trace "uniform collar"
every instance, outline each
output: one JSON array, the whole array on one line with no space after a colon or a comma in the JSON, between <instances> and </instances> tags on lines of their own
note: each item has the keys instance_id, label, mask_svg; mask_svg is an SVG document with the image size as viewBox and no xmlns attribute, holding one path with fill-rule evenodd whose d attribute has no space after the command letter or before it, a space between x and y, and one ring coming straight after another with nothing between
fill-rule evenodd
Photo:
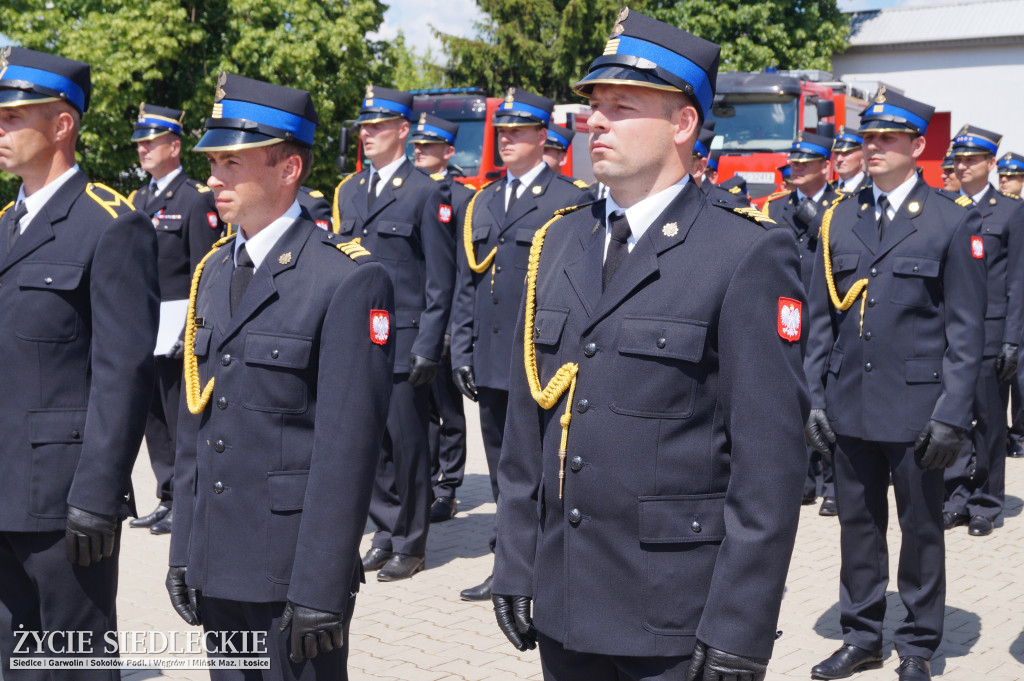
<instances>
[{"instance_id":1,"label":"uniform collar","mask_svg":"<svg viewBox=\"0 0 1024 681\"><path fill-rule=\"evenodd\" d=\"M813 202L818 202L824 194L829 184L825 183L812 197L810 197ZM797 188L796 193L798 202L807 196Z\"/></svg>"},{"instance_id":2,"label":"uniform collar","mask_svg":"<svg viewBox=\"0 0 1024 681\"><path fill-rule=\"evenodd\" d=\"M630 227L631 234L627 241L627 246L630 251L636 243L640 239L650 226L664 211L668 206L680 193L690 179L689 174L685 174L679 182L653 195L648 197L626 209L619 207L610 192L605 201L606 246L611 237L609 217L616 211L624 211Z\"/></svg>"},{"instance_id":3,"label":"uniform collar","mask_svg":"<svg viewBox=\"0 0 1024 681\"><path fill-rule=\"evenodd\" d=\"M969 195L964 192L962 187L959 192L961 196L967 196L972 200L975 205L980 205L982 200L987 192L990 186L987 182L980 192L974 195Z\"/></svg>"},{"instance_id":4,"label":"uniform collar","mask_svg":"<svg viewBox=\"0 0 1024 681\"><path fill-rule=\"evenodd\" d=\"M401 165L407 160L404 155L398 159L379 169L376 168L371 161L370 168L370 176L377 171L380 179L378 185L378 195L395 174Z\"/></svg>"},{"instance_id":5,"label":"uniform collar","mask_svg":"<svg viewBox=\"0 0 1024 681\"><path fill-rule=\"evenodd\" d=\"M517 177L510 171L507 172L507 186L511 185L512 181L518 179L521 184L521 191L533 184L546 165L546 162L542 160L539 164L526 173L522 177Z\"/></svg>"},{"instance_id":6,"label":"uniform collar","mask_svg":"<svg viewBox=\"0 0 1024 681\"><path fill-rule=\"evenodd\" d=\"M875 184L872 189L875 204L877 207L880 197L886 195L894 215L898 212L903 203L919 179L916 171L909 179L888 193L884 192Z\"/></svg>"},{"instance_id":7,"label":"uniform collar","mask_svg":"<svg viewBox=\"0 0 1024 681\"><path fill-rule=\"evenodd\" d=\"M38 213L46 204L73 175L80 170L77 164L27 198L24 193L24 185L20 186L15 206L24 201L27 213L20 223L20 230L22 235L30 223Z\"/></svg>"},{"instance_id":8,"label":"uniform collar","mask_svg":"<svg viewBox=\"0 0 1024 681\"><path fill-rule=\"evenodd\" d=\"M845 192L851 192L862 184L864 179L864 172L862 171L847 180L840 180L840 189Z\"/></svg>"},{"instance_id":9,"label":"uniform collar","mask_svg":"<svg viewBox=\"0 0 1024 681\"><path fill-rule=\"evenodd\" d=\"M158 179L153 178L152 182L155 182L157 186L156 191L154 195L162 194L176 177L183 172L183 168L179 165L176 169Z\"/></svg>"},{"instance_id":10,"label":"uniform collar","mask_svg":"<svg viewBox=\"0 0 1024 681\"><path fill-rule=\"evenodd\" d=\"M266 256L289 226L301 215L301 206L296 199L282 216L276 219L250 239L246 239L241 229L238 230L238 235L235 242L234 257L236 265L238 249L244 244L248 253L254 264L254 269L258 269Z\"/></svg>"}]
</instances>

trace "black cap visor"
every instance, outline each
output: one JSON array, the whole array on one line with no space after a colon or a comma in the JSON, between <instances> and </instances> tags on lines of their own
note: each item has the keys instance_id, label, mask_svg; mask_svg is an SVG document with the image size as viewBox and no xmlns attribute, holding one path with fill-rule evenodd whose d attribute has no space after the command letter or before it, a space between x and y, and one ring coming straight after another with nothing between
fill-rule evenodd
<instances>
[{"instance_id":1,"label":"black cap visor","mask_svg":"<svg viewBox=\"0 0 1024 681\"><path fill-rule=\"evenodd\" d=\"M917 127L903 120L888 116L879 116L870 120L862 120L862 124L858 130L858 134L862 135L867 132L901 132L916 135L922 134Z\"/></svg>"},{"instance_id":2,"label":"black cap visor","mask_svg":"<svg viewBox=\"0 0 1024 681\"><path fill-rule=\"evenodd\" d=\"M152 126L150 127L144 127L136 128L133 133L131 139L132 142L140 142L152 140L167 134L171 134L172 131L167 128Z\"/></svg>"},{"instance_id":3,"label":"black cap visor","mask_svg":"<svg viewBox=\"0 0 1024 681\"><path fill-rule=\"evenodd\" d=\"M693 87L681 79L656 66L651 62L626 55L608 55L594 61L590 72L573 86L573 91L582 96L589 96L594 85L600 84L617 85L632 85L688 94L693 95ZM653 68L638 68L623 61L651 64Z\"/></svg>"},{"instance_id":4,"label":"black cap visor","mask_svg":"<svg viewBox=\"0 0 1024 681\"><path fill-rule=\"evenodd\" d=\"M257 132L228 128L212 128L207 130L193 150L199 152L234 151L265 146L283 142L282 138L268 135Z\"/></svg>"},{"instance_id":5,"label":"black cap visor","mask_svg":"<svg viewBox=\"0 0 1024 681\"><path fill-rule=\"evenodd\" d=\"M0 81L0 108L6 108L45 103L53 101L66 101L74 107L72 103L54 90L47 94L20 88L19 85L41 89L24 81Z\"/></svg>"}]
</instances>

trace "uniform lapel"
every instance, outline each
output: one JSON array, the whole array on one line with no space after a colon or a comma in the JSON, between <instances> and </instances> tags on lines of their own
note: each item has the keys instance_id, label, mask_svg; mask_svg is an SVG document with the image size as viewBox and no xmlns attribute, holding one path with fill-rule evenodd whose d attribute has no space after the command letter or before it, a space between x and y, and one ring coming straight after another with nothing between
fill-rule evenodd
<instances>
[{"instance_id":1,"label":"uniform lapel","mask_svg":"<svg viewBox=\"0 0 1024 681\"><path fill-rule=\"evenodd\" d=\"M87 180L83 172L78 171L50 198L39 212L34 216L25 232L20 236L0 267L1 274L49 241L54 239L53 226L65 220L74 202L84 190ZM2 235L6 240L6 234Z\"/></svg>"},{"instance_id":2,"label":"uniform lapel","mask_svg":"<svg viewBox=\"0 0 1024 681\"><path fill-rule=\"evenodd\" d=\"M849 200L859 201L857 219L852 229L853 233L864 245L870 253L875 254L879 248L878 229L878 222L875 216L875 207L872 191L862 191L859 195ZM835 230L834 224L831 230Z\"/></svg>"},{"instance_id":3,"label":"uniform lapel","mask_svg":"<svg viewBox=\"0 0 1024 681\"><path fill-rule=\"evenodd\" d=\"M545 163L537 177L529 187L524 187L522 193L503 223L502 231L509 229L512 225L528 214L538 209L537 200L547 189L554 176L552 172Z\"/></svg>"},{"instance_id":4,"label":"uniform lapel","mask_svg":"<svg viewBox=\"0 0 1024 681\"><path fill-rule=\"evenodd\" d=\"M496 224L504 226L505 220L505 194L506 186L508 181L507 176L499 181L494 183L493 187L489 187L490 191L490 195L487 202L488 208L496 220Z\"/></svg>"},{"instance_id":5,"label":"uniform lapel","mask_svg":"<svg viewBox=\"0 0 1024 681\"><path fill-rule=\"evenodd\" d=\"M164 191L157 195L148 206L147 213L151 216L158 212L166 209L168 201L176 194L184 182L186 178L184 171L182 171L171 181Z\"/></svg>"},{"instance_id":6,"label":"uniform lapel","mask_svg":"<svg viewBox=\"0 0 1024 681\"><path fill-rule=\"evenodd\" d=\"M989 184L976 208L984 219L990 216L995 211L995 204L992 200L996 198L996 190Z\"/></svg>"},{"instance_id":7,"label":"uniform lapel","mask_svg":"<svg viewBox=\"0 0 1024 681\"><path fill-rule=\"evenodd\" d=\"M299 218L285 231L268 253L266 257L257 269L250 283L240 301L234 315L230 319L224 335L220 340L221 346L237 333L244 324L269 300L276 295L277 291L274 280L280 273L294 267L302 248L315 226L307 220ZM223 299L229 301L230 293L229 287Z\"/></svg>"},{"instance_id":8,"label":"uniform lapel","mask_svg":"<svg viewBox=\"0 0 1024 681\"><path fill-rule=\"evenodd\" d=\"M404 187L405 183L413 169L412 164L405 160L398 168L390 179L381 190L377 198L367 216L367 221L371 220L388 206L399 198Z\"/></svg>"},{"instance_id":9,"label":"uniform lapel","mask_svg":"<svg viewBox=\"0 0 1024 681\"><path fill-rule=\"evenodd\" d=\"M879 259L898 244L917 230L914 221L923 213L922 208L930 189L922 180L918 179L883 235L875 260Z\"/></svg>"},{"instance_id":10,"label":"uniform lapel","mask_svg":"<svg viewBox=\"0 0 1024 681\"><path fill-rule=\"evenodd\" d=\"M204 326L213 327L219 327L222 332L227 330L231 322L230 301L230 283L234 269L233 256L236 242L232 240L225 245L216 255L211 257L204 269L201 280L205 294L202 301L202 310L196 314L208 318Z\"/></svg>"},{"instance_id":11,"label":"uniform lapel","mask_svg":"<svg viewBox=\"0 0 1024 681\"><path fill-rule=\"evenodd\" d=\"M601 200L591 206L591 213L594 224L592 228L580 234L581 251L576 258L565 264L564 271L581 302L588 316L592 316L600 300L604 249L606 230L604 224L605 201Z\"/></svg>"}]
</instances>

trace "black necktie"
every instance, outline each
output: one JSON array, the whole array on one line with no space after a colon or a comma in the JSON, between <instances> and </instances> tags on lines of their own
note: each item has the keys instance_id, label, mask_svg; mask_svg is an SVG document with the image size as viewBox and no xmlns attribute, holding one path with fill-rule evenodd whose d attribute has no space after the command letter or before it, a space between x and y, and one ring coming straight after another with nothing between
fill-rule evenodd
<instances>
[{"instance_id":1,"label":"black necktie","mask_svg":"<svg viewBox=\"0 0 1024 681\"><path fill-rule=\"evenodd\" d=\"M20 224L21 220L27 215L27 208L25 202L21 201L16 207L12 214L7 235L7 244L8 252L12 251L15 243L21 233Z\"/></svg>"},{"instance_id":2,"label":"black necktie","mask_svg":"<svg viewBox=\"0 0 1024 681\"><path fill-rule=\"evenodd\" d=\"M510 185L510 189L511 193L508 200L505 213L506 217L510 213L518 198L518 190L521 184L520 180L514 179Z\"/></svg>"},{"instance_id":3,"label":"black necktie","mask_svg":"<svg viewBox=\"0 0 1024 681\"><path fill-rule=\"evenodd\" d=\"M152 181L149 187L149 195L145 205L143 208L147 213L151 214L155 212L157 200L159 192L158 186L156 182Z\"/></svg>"},{"instance_id":4,"label":"black necktie","mask_svg":"<svg viewBox=\"0 0 1024 681\"><path fill-rule=\"evenodd\" d=\"M247 252L243 243L239 248L237 254L235 267L230 284L230 312L233 315L245 292L254 275L254 264L251 258Z\"/></svg>"},{"instance_id":5,"label":"black necktie","mask_svg":"<svg viewBox=\"0 0 1024 681\"><path fill-rule=\"evenodd\" d=\"M878 236L880 241L882 240L885 230L889 227L891 220L888 215L888 211L890 207L890 203L885 195L879 197L878 205L880 212L880 216L878 224Z\"/></svg>"},{"instance_id":6,"label":"black necktie","mask_svg":"<svg viewBox=\"0 0 1024 681\"><path fill-rule=\"evenodd\" d=\"M379 174L375 171L371 178L367 201L367 208L368 210L372 209L374 202L377 197L377 189L380 178Z\"/></svg>"},{"instance_id":7,"label":"black necktie","mask_svg":"<svg viewBox=\"0 0 1024 681\"><path fill-rule=\"evenodd\" d=\"M627 240L631 232L629 224L624 212L616 211L610 216L609 220L611 227L611 236L603 268L602 291L605 290L628 253Z\"/></svg>"}]
</instances>

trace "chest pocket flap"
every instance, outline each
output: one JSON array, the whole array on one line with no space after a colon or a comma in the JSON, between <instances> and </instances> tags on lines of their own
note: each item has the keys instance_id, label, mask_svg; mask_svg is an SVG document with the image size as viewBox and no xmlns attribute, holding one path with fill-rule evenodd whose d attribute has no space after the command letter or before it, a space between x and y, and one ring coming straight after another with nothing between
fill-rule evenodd
<instances>
[{"instance_id":1,"label":"chest pocket flap","mask_svg":"<svg viewBox=\"0 0 1024 681\"><path fill-rule=\"evenodd\" d=\"M339 234L349 234L353 231L355 224L355 219L350 218L341 220L339 226Z\"/></svg>"},{"instance_id":2,"label":"chest pocket flap","mask_svg":"<svg viewBox=\"0 0 1024 681\"><path fill-rule=\"evenodd\" d=\"M160 218L156 227L158 232L180 232L183 224L182 219L176 219Z\"/></svg>"},{"instance_id":3,"label":"chest pocket flap","mask_svg":"<svg viewBox=\"0 0 1024 681\"><path fill-rule=\"evenodd\" d=\"M844 253L842 254L834 254L832 257L832 268L834 272L846 272L856 269L859 261L860 253Z\"/></svg>"},{"instance_id":4,"label":"chest pocket flap","mask_svg":"<svg viewBox=\"0 0 1024 681\"><path fill-rule=\"evenodd\" d=\"M257 364L295 369L305 368L308 364L312 345L312 338L253 332L249 332L246 337L245 348L245 363L250 364Z\"/></svg>"},{"instance_id":5,"label":"chest pocket flap","mask_svg":"<svg viewBox=\"0 0 1024 681\"><path fill-rule=\"evenodd\" d=\"M84 265L69 263L55 263L29 262L22 264L19 270L17 280L19 287L53 290L74 290L79 286L84 272Z\"/></svg>"},{"instance_id":6,"label":"chest pocket flap","mask_svg":"<svg viewBox=\"0 0 1024 681\"><path fill-rule=\"evenodd\" d=\"M566 321L569 311L564 309L541 309L536 312L534 323L533 339L536 344L543 345L554 345L558 343Z\"/></svg>"},{"instance_id":7,"label":"chest pocket flap","mask_svg":"<svg viewBox=\"0 0 1024 681\"><path fill-rule=\"evenodd\" d=\"M515 237L517 243L532 243L533 238L537 230L532 227L518 228Z\"/></svg>"},{"instance_id":8,"label":"chest pocket flap","mask_svg":"<svg viewBox=\"0 0 1024 681\"><path fill-rule=\"evenodd\" d=\"M678 359L689 362L697 362L702 358L707 330L705 324L695 321L652 318L626 318L622 324L619 345L619 353Z\"/></svg>"},{"instance_id":9,"label":"chest pocket flap","mask_svg":"<svg viewBox=\"0 0 1024 681\"><path fill-rule=\"evenodd\" d=\"M406 237L407 238L412 235L414 227L412 223L404 222L397 222L387 221L381 223L378 229L378 234L383 235Z\"/></svg>"},{"instance_id":10,"label":"chest pocket flap","mask_svg":"<svg viewBox=\"0 0 1024 681\"><path fill-rule=\"evenodd\" d=\"M924 256L902 256L893 258L893 274L908 276L931 277L938 277L940 269L940 263L938 259Z\"/></svg>"},{"instance_id":11,"label":"chest pocket flap","mask_svg":"<svg viewBox=\"0 0 1024 681\"><path fill-rule=\"evenodd\" d=\"M484 225L480 225L472 227L472 241L475 242L486 241L491 231L490 225Z\"/></svg>"}]
</instances>

